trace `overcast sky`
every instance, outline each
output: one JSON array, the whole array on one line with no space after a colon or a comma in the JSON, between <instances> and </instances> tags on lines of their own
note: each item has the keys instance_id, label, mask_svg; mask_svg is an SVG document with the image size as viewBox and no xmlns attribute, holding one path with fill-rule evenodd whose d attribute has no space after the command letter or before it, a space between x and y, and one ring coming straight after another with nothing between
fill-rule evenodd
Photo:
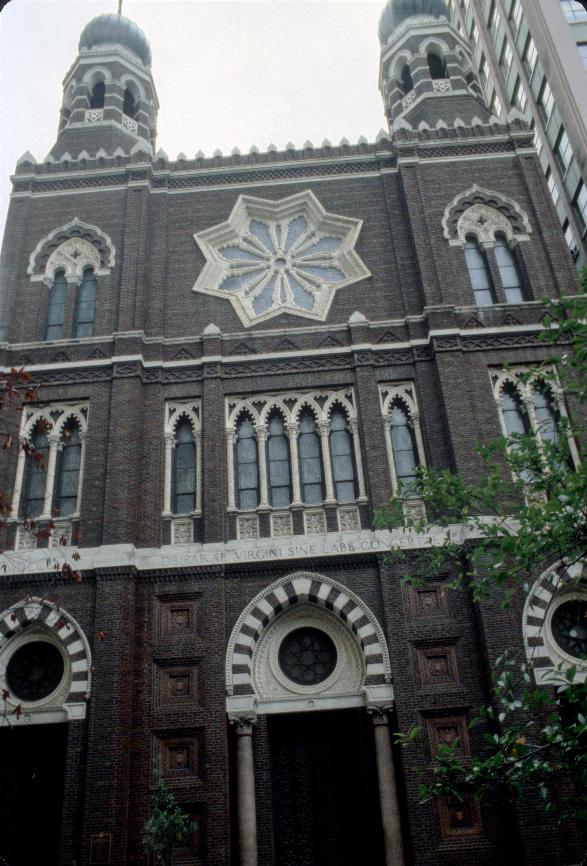
<instances>
[{"instance_id":1,"label":"overcast sky","mask_svg":"<svg viewBox=\"0 0 587 866\"><path fill-rule=\"evenodd\" d=\"M281 150L290 139L299 148L307 139L318 145L325 138L336 144L344 135L352 144L362 134L372 141L385 122L378 86L378 19L384 3L370 0L255 0L123 0L123 12L143 29L152 46L153 72L160 101L158 143L173 160L181 150L190 158L200 149L209 157L217 147L227 154L236 146L245 152L254 144L263 152L271 141ZM76 56L79 36L85 24L96 15L116 11L116 0L13 0L0 12L0 232L4 227L12 174L19 156L28 149L40 163L55 142L62 92L62 80Z\"/></svg>"}]
</instances>

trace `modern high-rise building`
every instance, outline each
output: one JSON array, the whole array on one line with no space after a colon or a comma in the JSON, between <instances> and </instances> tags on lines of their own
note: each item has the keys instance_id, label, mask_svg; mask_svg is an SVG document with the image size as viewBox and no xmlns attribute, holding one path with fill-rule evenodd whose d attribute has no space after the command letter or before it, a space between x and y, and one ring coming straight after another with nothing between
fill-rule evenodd
<instances>
[{"instance_id":1,"label":"modern high-rise building","mask_svg":"<svg viewBox=\"0 0 587 866\"><path fill-rule=\"evenodd\" d=\"M587 265L587 9L575 0L449 0L451 20L470 42L474 64L488 105L497 117L507 117L513 108L519 110L534 130L534 141L553 201L558 214L567 244L579 266Z\"/></svg>"},{"instance_id":2,"label":"modern high-rise building","mask_svg":"<svg viewBox=\"0 0 587 866\"><path fill-rule=\"evenodd\" d=\"M468 761L501 726L500 719L467 729L472 712L491 699L491 663L509 647L528 659L537 683L548 684L573 663L584 677L587 641L574 624L587 599L587 585L556 562L547 562L505 611L495 597L477 604L468 590L451 591L449 564L422 587L401 580L416 569L421 548L439 539L433 526L425 541L406 527L376 529L375 511L399 497L406 516L426 516L413 488L418 465L453 469L472 481L483 468L477 445L518 430L555 437L560 419L575 415L563 392L541 377L543 300L576 292L576 274L527 124L517 114L498 118L486 103L469 37L450 22L443 0L390 0L380 20L380 88L390 130L367 142L171 160L156 146L158 103L148 39L124 16L103 15L87 23L64 83L57 137L49 157L39 164L27 150L16 166L2 256L3 366L28 368L40 393L16 418L20 442L43 455L44 469L24 448L3 452L0 486L13 502L0 559L0 865L5 866L146 866L141 842L157 763L165 783L198 825L173 862L180 866L574 866L582 856L576 826L557 827L532 788L513 804L496 792L481 803L467 796L420 803L419 786L440 746L453 744ZM395 748L392 733L416 725L421 733L404 751ZM410 569L386 558L394 545L412 551ZM52 568L66 560L84 576L79 586ZM579 153L572 151L566 177L578 169ZM54 515L56 528L49 538L40 531Z\"/></svg>"}]
</instances>

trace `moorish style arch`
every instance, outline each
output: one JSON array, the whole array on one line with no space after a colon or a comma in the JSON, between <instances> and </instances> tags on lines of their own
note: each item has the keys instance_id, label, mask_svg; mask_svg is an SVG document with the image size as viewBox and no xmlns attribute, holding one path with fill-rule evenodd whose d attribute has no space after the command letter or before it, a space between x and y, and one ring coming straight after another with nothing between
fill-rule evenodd
<instances>
[{"instance_id":1,"label":"moorish style arch","mask_svg":"<svg viewBox=\"0 0 587 866\"><path fill-rule=\"evenodd\" d=\"M319 612L322 616L316 619L329 632L328 620L338 620L353 636L362 668L362 674L356 688L363 704L394 700L389 654L383 632L377 620L366 604L353 592L332 578L310 572L300 571L282 578L259 593L245 608L234 627L228 645L226 660L227 711L230 713L243 708L271 711L271 699L255 693L256 665L259 661L256 651L264 635L273 625L278 616L284 616L288 609L298 606L298 610ZM312 707L319 706L320 690L313 689ZM301 686L297 693L305 702L309 695Z\"/></svg>"},{"instance_id":2,"label":"moorish style arch","mask_svg":"<svg viewBox=\"0 0 587 866\"><path fill-rule=\"evenodd\" d=\"M582 683L587 677L587 664L584 659L587 654L587 583L584 562L577 562L567 566L559 561L546 570L534 584L528 594L523 612L522 627L526 656L538 684L559 682L566 669L576 665L576 680Z\"/></svg>"},{"instance_id":3,"label":"moorish style arch","mask_svg":"<svg viewBox=\"0 0 587 866\"><path fill-rule=\"evenodd\" d=\"M20 707L19 723L40 724L84 719L86 715L87 702L90 696L92 663L90 646L82 628L73 617L62 608L45 598L29 597L14 604L0 614L0 688L2 692L0 699L0 721Z\"/></svg>"},{"instance_id":4,"label":"moorish style arch","mask_svg":"<svg viewBox=\"0 0 587 866\"><path fill-rule=\"evenodd\" d=\"M39 241L30 256L27 270L32 282L38 281L50 286L57 272L62 270L68 282L80 282L85 268L92 267L97 275L108 275L115 264L115 249L111 238L95 225L87 224L75 218L66 224L55 229Z\"/></svg>"},{"instance_id":5,"label":"moorish style arch","mask_svg":"<svg viewBox=\"0 0 587 866\"><path fill-rule=\"evenodd\" d=\"M532 230L528 216L518 203L501 193L485 189L475 184L468 190L458 195L447 205L442 220L444 237L453 245L463 245L468 235L473 234L481 244L494 242L496 232L504 233L507 240L527 240Z\"/></svg>"}]
</instances>

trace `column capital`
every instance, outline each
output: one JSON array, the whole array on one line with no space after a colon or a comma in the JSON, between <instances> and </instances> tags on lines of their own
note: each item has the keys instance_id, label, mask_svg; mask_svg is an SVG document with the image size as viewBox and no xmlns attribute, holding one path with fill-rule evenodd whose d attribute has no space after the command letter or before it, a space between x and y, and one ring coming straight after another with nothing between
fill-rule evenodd
<instances>
[{"instance_id":1,"label":"column capital","mask_svg":"<svg viewBox=\"0 0 587 866\"><path fill-rule=\"evenodd\" d=\"M298 434L299 430L299 423L295 422L287 422L286 427L287 433L289 438L296 438Z\"/></svg>"},{"instance_id":2,"label":"column capital","mask_svg":"<svg viewBox=\"0 0 587 866\"><path fill-rule=\"evenodd\" d=\"M232 427L227 427L226 430L226 436L228 441L234 440L236 433L235 429Z\"/></svg>"},{"instance_id":3,"label":"column capital","mask_svg":"<svg viewBox=\"0 0 587 866\"><path fill-rule=\"evenodd\" d=\"M239 736L251 736L254 726L257 722L257 716L253 713L248 714L236 715L229 715L229 723L235 727L235 733Z\"/></svg>"},{"instance_id":4,"label":"column capital","mask_svg":"<svg viewBox=\"0 0 587 866\"><path fill-rule=\"evenodd\" d=\"M258 441L265 441L267 437L268 433L267 426L264 424L255 424L255 430Z\"/></svg>"},{"instance_id":5,"label":"column capital","mask_svg":"<svg viewBox=\"0 0 587 866\"><path fill-rule=\"evenodd\" d=\"M393 703L386 703L386 704L367 706L367 713L370 715L375 726L385 726L389 724L388 713L392 712L394 707Z\"/></svg>"},{"instance_id":6,"label":"column capital","mask_svg":"<svg viewBox=\"0 0 587 866\"><path fill-rule=\"evenodd\" d=\"M359 429L358 419L354 418L350 418L348 421L348 428L350 432L350 433L354 435Z\"/></svg>"},{"instance_id":7,"label":"column capital","mask_svg":"<svg viewBox=\"0 0 587 866\"><path fill-rule=\"evenodd\" d=\"M317 426L320 432L320 435L323 437L328 435L330 428L330 421L322 419L317 422Z\"/></svg>"}]
</instances>

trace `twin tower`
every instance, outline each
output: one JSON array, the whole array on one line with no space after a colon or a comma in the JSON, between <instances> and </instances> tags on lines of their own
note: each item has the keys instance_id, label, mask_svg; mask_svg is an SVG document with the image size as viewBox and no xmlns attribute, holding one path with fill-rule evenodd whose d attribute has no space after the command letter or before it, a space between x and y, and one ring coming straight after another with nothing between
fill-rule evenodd
<instances>
[{"instance_id":1,"label":"twin tower","mask_svg":"<svg viewBox=\"0 0 587 866\"><path fill-rule=\"evenodd\" d=\"M143 31L126 17L107 13L90 21L81 33L78 56L65 78L58 138L48 161L77 160L138 153L154 155L157 126L158 99L151 69L151 48ZM379 31L381 45L379 85L391 134L400 130L444 126L484 124L495 122L486 105L472 64L469 44L450 23L444 0L389 0L381 16Z\"/></svg>"}]
</instances>

